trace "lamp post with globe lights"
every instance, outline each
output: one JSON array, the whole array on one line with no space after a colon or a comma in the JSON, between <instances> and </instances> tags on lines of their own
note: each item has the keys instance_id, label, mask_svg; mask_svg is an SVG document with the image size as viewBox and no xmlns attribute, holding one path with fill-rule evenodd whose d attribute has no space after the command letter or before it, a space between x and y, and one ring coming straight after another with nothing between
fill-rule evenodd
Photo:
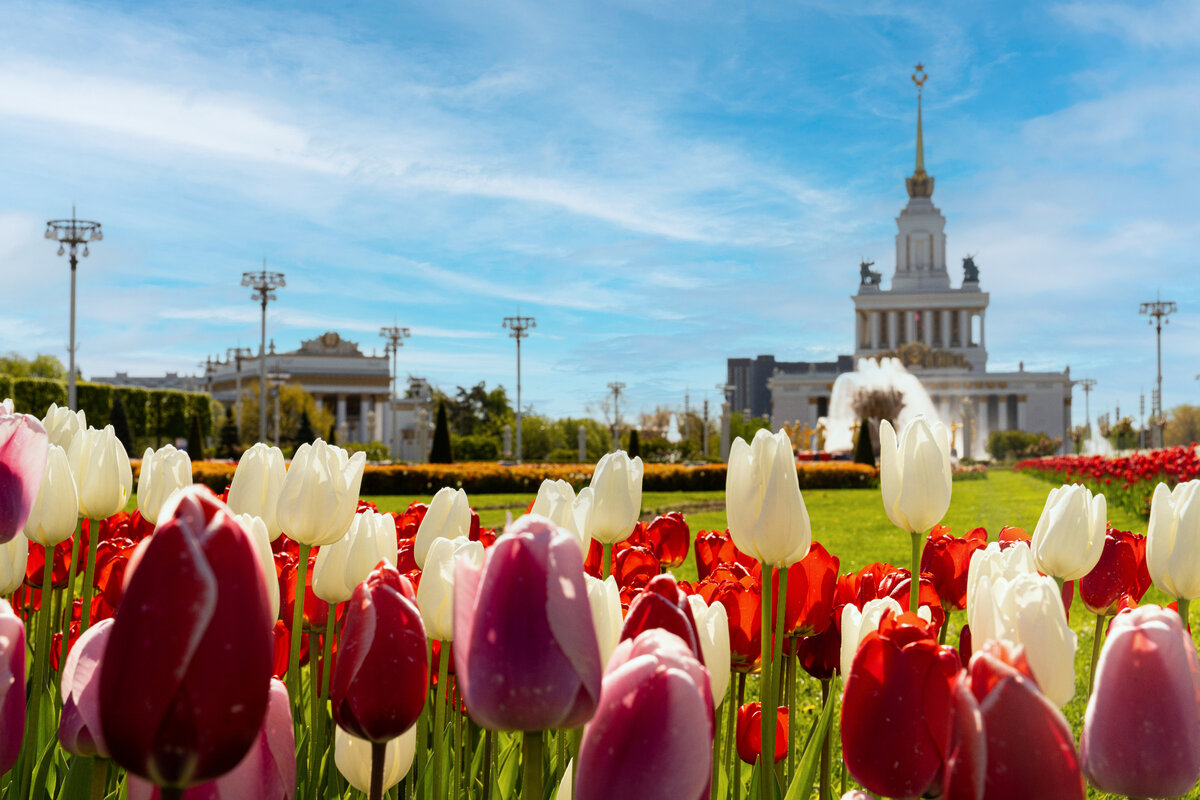
<instances>
[{"instance_id":1,"label":"lamp post with globe lights","mask_svg":"<svg viewBox=\"0 0 1200 800\"><path fill-rule=\"evenodd\" d=\"M385 353L392 357L391 391L389 421L390 434L389 438L391 455L393 460L397 460L397 454L399 450L399 439L396 427L397 381L397 357L399 348L403 345L403 339L411 337L409 328L395 325L382 327L379 334L386 339Z\"/></svg>"},{"instance_id":2,"label":"lamp post with globe lights","mask_svg":"<svg viewBox=\"0 0 1200 800\"><path fill-rule=\"evenodd\" d=\"M1156 327L1156 351L1157 355L1156 384L1152 394L1152 422L1158 429L1158 447L1163 447L1164 441L1164 426L1165 420L1162 409L1161 333L1164 324L1169 324L1167 317L1177 311L1176 303L1156 298L1156 301L1140 303L1139 314L1150 316L1149 324Z\"/></svg>"},{"instance_id":3,"label":"lamp post with globe lights","mask_svg":"<svg viewBox=\"0 0 1200 800\"><path fill-rule=\"evenodd\" d=\"M68 386L68 406L73 411L77 410L77 396L75 354L76 349L75 336L76 276L79 254L86 258L89 254L88 244L104 239L100 222L76 219L74 206L71 219L49 220L44 234L46 239L57 240L60 244L57 255L69 255L71 273L70 282L70 308ZM81 254L79 248L82 244Z\"/></svg>"},{"instance_id":4,"label":"lamp post with globe lights","mask_svg":"<svg viewBox=\"0 0 1200 800\"><path fill-rule=\"evenodd\" d=\"M267 390L266 343L266 318L268 301L277 299L274 290L286 286L284 273L266 270L266 261L264 257L262 270L258 272L244 272L240 285L255 289L252 299L261 303L262 312L260 349L259 353L260 381L259 406L259 430L258 441L265 442L267 438L266 394Z\"/></svg>"}]
</instances>

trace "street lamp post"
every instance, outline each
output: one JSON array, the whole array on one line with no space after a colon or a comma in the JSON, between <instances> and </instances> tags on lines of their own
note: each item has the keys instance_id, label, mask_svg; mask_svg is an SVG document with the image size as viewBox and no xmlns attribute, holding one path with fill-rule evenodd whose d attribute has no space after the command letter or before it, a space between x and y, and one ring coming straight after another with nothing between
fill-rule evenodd
<instances>
[{"instance_id":1,"label":"street lamp post","mask_svg":"<svg viewBox=\"0 0 1200 800\"><path fill-rule=\"evenodd\" d=\"M258 441L265 442L267 425L266 400L267 371L266 364L266 318L268 301L277 299L274 290L286 286L284 273L278 272L269 272L266 268L266 261L264 257L263 268L260 272L243 272L241 286L255 289L252 299L261 302L262 315L259 359L260 365L259 424Z\"/></svg>"},{"instance_id":2,"label":"street lamp post","mask_svg":"<svg viewBox=\"0 0 1200 800\"><path fill-rule=\"evenodd\" d=\"M516 415L516 460L519 464L522 459L522 418L521 395L521 340L529 335L526 331L537 326L535 318L527 316L520 316L519 311L517 316L505 317L502 323L502 327L510 330L510 337L516 339L517 357L517 392Z\"/></svg>"},{"instance_id":3,"label":"street lamp post","mask_svg":"<svg viewBox=\"0 0 1200 800\"><path fill-rule=\"evenodd\" d=\"M385 347L385 353L389 353L392 357L392 372L391 379L392 395L390 404L389 423L391 435L391 455L393 461L397 459L399 441L396 422L396 407L398 399L397 384L397 356L399 348L403 345L403 339L411 337L409 328L394 325L382 327L379 334L387 340Z\"/></svg>"},{"instance_id":4,"label":"street lamp post","mask_svg":"<svg viewBox=\"0 0 1200 800\"><path fill-rule=\"evenodd\" d=\"M103 233L99 222L76 219L73 206L71 219L49 220L45 233L45 239L60 241L57 255L69 254L69 259L71 272L70 281L69 363L68 372L68 406L73 411L77 410L77 393L75 355L76 349L75 334L76 278L79 245L83 245L81 255L86 258L89 254L88 243L103 240Z\"/></svg>"},{"instance_id":5,"label":"street lamp post","mask_svg":"<svg viewBox=\"0 0 1200 800\"><path fill-rule=\"evenodd\" d=\"M619 411L619 399L621 391L625 388L625 384L621 382L610 382L607 387L613 392L614 412L613 435L613 451L619 450L619 428L620 424Z\"/></svg>"},{"instance_id":6,"label":"street lamp post","mask_svg":"<svg viewBox=\"0 0 1200 800\"><path fill-rule=\"evenodd\" d=\"M1162 406L1161 334L1163 324L1169 324L1168 316L1178 310L1175 302L1156 300L1157 301L1141 303L1139 309L1139 314L1147 315L1153 318L1147 323L1155 326L1156 330L1157 363L1156 370L1156 387L1152 395L1152 407L1151 416L1154 423L1158 428L1158 447L1163 447L1163 430L1164 424Z\"/></svg>"},{"instance_id":7,"label":"street lamp post","mask_svg":"<svg viewBox=\"0 0 1200 800\"><path fill-rule=\"evenodd\" d=\"M227 349L227 361L235 362L235 413L239 439L241 435L242 425L242 409L241 378L242 362L244 358L248 358L252 353L251 348L235 347Z\"/></svg>"},{"instance_id":8,"label":"street lamp post","mask_svg":"<svg viewBox=\"0 0 1200 800\"><path fill-rule=\"evenodd\" d=\"M1090 393L1096 385L1097 381L1092 378L1084 378L1078 382L1085 394L1085 430L1090 440L1092 434L1090 420Z\"/></svg>"}]
</instances>

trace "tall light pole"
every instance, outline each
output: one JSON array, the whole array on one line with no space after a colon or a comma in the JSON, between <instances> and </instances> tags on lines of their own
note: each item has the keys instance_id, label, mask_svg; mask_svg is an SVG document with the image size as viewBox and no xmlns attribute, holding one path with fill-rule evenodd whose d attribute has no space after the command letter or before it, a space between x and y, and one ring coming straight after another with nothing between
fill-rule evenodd
<instances>
[{"instance_id":1,"label":"tall light pole","mask_svg":"<svg viewBox=\"0 0 1200 800\"><path fill-rule=\"evenodd\" d=\"M1152 395L1152 406L1151 417L1158 429L1158 447L1163 447L1162 377L1161 366L1161 332L1164 324L1169 324L1168 316L1177 311L1176 303L1156 298L1155 302L1145 302L1140 304L1139 314L1147 315L1153 318L1147 323L1155 326L1156 330L1157 359L1156 376L1156 387Z\"/></svg>"},{"instance_id":2,"label":"tall light pole","mask_svg":"<svg viewBox=\"0 0 1200 800\"><path fill-rule=\"evenodd\" d=\"M88 243L102 241L103 233L99 222L76 219L74 205L71 219L49 220L44 234L46 239L60 241L58 255L68 254L71 272L70 281L69 363L68 370L68 406L73 411L77 410L77 396L75 354L76 350L75 333L76 279L79 245L83 245L81 255L86 258L89 254Z\"/></svg>"},{"instance_id":3,"label":"tall light pole","mask_svg":"<svg viewBox=\"0 0 1200 800\"><path fill-rule=\"evenodd\" d=\"M627 387L623 382L612 382L608 384L608 389L613 393L614 411L613 438L613 451L619 450L619 427L620 423L619 410L619 399L621 391Z\"/></svg>"},{"instance_id":4,"label":"tall light pole","mask_svg":"<svg viewBox=\"0 0 1200 800\"><path fill-rule=\"evenodd\" d=\"M397 375L397 356L399 348L403 345L403 339L411 337L409 328L394 325L382 327L379 334L386 339L385 352L392 356L392 395L390 404L389 424L391 436L392 461L397 460L398 445L399 441L396 426L396 405L398 398Z\"/></svg>"},{"instance_id":5,"label":"tall light pole","mask_svg":"<svg viewBox=\"0 0 1200 800\"><path fill-rule=\"evenodd\" d=\"M521 340L528 336L527 330L536 327L535 318L528 316L521 316L518 310L518 315L504 318L502 327L510 330L510 337L516 339L517 357L517 393L516 416L516 460L519 464L522 459L522 418L521 395Z\"/></svg>"},{"instance_id":6,"label":"tall light pole","mask_svg":"<svg viewBox=\"0 0 1200 800\"><path fill-rule=\"evenodd\" d=\"M1091 378L1084 378L1078 382L1085 394L1085 427L1089 440L1091 437L1090 414L1090 393L1096 385L1097 381Z\"/></svg>"},{"instance_id":7,"label":"tall light pole","mask_svg":"<svg viewBox=\"0 0 1200 800\"><path fill-rule=\"evenodd\" d=\"M243 406L241 388L241 381L242 361L252 355L250 348L245 348L240 347L227 348L227 363L232 360L235 364L235 411L239 440L241 435L242 425L242 410Z\"/></svg>"},{"instance_id":8,"label":"tall light pole","mask_svg":"<svg viewBox=\"0 0 1200 800\"><path fill-rule=\"evenodd\" d=\"M259 411L259 430L258 441L265 442L267 437L266 391L267 387L266 348L266 323L268 302L277 299L274 290L286 286L284 273L278 272L271 272L266 269L266 259L264 258L261 272L243 272L241 286L255 289L252 300L261 302L262 315L261 324L261 336L259 356L260 378Z\"/></svg>"}]
</instances>

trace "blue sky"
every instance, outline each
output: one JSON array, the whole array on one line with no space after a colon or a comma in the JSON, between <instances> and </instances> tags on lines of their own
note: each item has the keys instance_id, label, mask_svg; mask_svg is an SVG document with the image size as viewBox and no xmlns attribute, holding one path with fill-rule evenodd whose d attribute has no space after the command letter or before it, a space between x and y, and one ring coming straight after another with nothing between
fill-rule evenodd
<instances>
[{"instance_id":1,"label":"blue sky","mask_svg":"<svg viewBox=\"0 0 1200 800\"><path fill-rule=\"evenodd\" d=\"M610 380L626 382L625 412L716 397L728 357L772 353L782 359L825 359L851 350L858 258L873 258L890 278L895 226L913 156L914 92L908 76L917 60L926 64L925 157L944 214L952 263L974 252L991 299L986 333L992 369L1053 369L1098 379L1091 411L1132 410L1153 385L1154 334L1136 308L1159 290L1180 307L1164 334L1164 405L1200 401L1200 198L1195 187L1200 169L1200 2L1117 3L681 2L532 3L347 3L336 10L291 4L5 3L0 7L0 351L66 353L68 268L42 236L45 219L78 213L102 221L106 236L79 269L79 361L85 374L195 372L206 355L257 342L257 309L238 281L264 258L288 278L270 312L270 334L284 350L329 329L374 348L393 319L414 332L401 354L400 369L442 386L514 383L515 352L499 321L518 310L538 320L523 350L524 401L552 416L598 411Z\"/></svg>"}]
</instances>

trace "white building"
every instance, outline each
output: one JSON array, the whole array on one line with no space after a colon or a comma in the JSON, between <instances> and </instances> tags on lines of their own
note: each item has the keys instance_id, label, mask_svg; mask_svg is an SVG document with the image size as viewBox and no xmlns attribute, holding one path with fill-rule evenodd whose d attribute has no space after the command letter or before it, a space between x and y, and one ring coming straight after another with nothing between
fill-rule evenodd
<instances>
[{"instance_id":1,"label":"white building","mask_svg":"<svg viewBox=\"0 0 1200 800\"><path fill-rule=\"evenodd\" d=\"M1070 420L1071 386L1069 367L1061 372L1025 372L987 372L985 323L989 294L981 290L978 271L970 257L964 259L964 278L958 287L953 286L947 268L945 218L931 200L935 179L924 170L921 110L918 105L915 171L906 181L909 201L896 220L895 267L888 290L881 287L881 274L862 264L859 291L853 297L855 318L854 359L896 355L924 385L943 421L953 425L971 417L971 447L965 449L961 431L956 428L955 446L963 455L982 454L991 431L1015 429L1045 433L1066 443ZM814 427L825 414L836 375L802 374L780 370L766 380L771 399L771 421L774 429L794 421Z\"/></svg>"}]
</instances>

